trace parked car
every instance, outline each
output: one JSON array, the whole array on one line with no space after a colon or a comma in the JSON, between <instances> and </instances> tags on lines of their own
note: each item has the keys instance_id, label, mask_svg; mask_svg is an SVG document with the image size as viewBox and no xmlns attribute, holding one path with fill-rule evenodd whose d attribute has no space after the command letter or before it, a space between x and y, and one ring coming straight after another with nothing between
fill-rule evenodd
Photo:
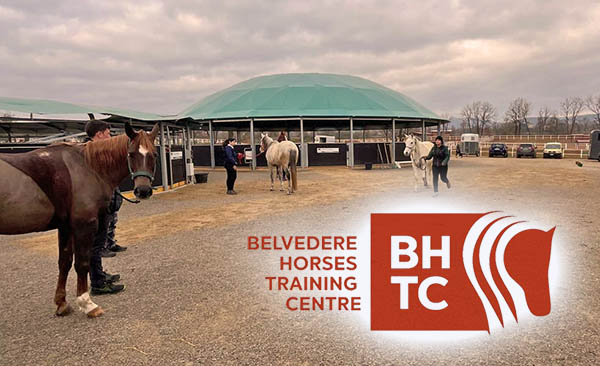
<instances>
[{"instance_id":1,"label":"parked car","mask_svg":"<svg viewBox=\"0 0 600 366\"><path fill-rule=\"evenodd\" d=\"M518 148L517 149L516 157L519 158L526 156L531 156L529 157L535 158L536 156L536 148L534 144L530 143L523 143L525 144L520 144Z\"/></svg>"},{"instance_id":2,"label":"parked car","mask_svg":"<svg viewBox=\"0 0 600 366\"><path fill-rule=\"evenodd\" d=\"M500 156L506 158L508 157L508 153L506 144L500 143L495 143L491 145L489 149L489 157Z\"/></svg>"},{"instance_id":3,"label":"parked car","mask_svg":"<svg viewBox=\"0 0 600 366\"><path fill-rule=\"evenodd\" d=\"M563 158L564 152L562 145L560 142L549 142L545 144L543 152L543 158L559 158L559 159Z\"/></svg>"}]
</instances>

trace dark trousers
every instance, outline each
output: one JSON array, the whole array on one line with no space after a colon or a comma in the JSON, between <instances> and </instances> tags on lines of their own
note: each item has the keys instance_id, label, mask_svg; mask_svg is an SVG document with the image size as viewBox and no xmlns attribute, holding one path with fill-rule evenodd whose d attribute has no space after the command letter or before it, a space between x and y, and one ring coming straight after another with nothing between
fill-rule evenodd
<instances>
[{"instance_id":1,"label":"dark trousers","mask_svg":"<svg viewBox=\"0 0 600 366\"><path fill-rule=\"evenodd\" d=\"M116 245L115 233L116 229L116 225L118 221L118 216L117 212L113 212L115 213L110 213L107 215L108 219L107 231L105 247L106 249L110 249Z\"/></svg>"},{"instance_id":2,"label":"dark trousers","mask_svg":"<svg viewBox=\"0 0 600 366\"><path fill-rule=\"evenodd\" d=\"M234 169L234 165L230 163L225 163L225 167L227 171L227 190L229 191L234 190L234 187L235 181L237 177L237 171L238 170Z\"/></svg>"},{"instance_id":3,"label":"dark trousers","mask_svg":"<svg viewBox=\"0 0 600 366\"><path fill-rule=\"evenodd\" d=\"M443 183L448 183L447 174L448 168L447 164L446 166L440 166L438 167L434 165L432 168L433 178L433 182L434 192L438 192L438 179L441 179Z\"/></svg>"},{"instance_id":4,"label":"dark trousers","mask_svg":"<svg viewBox=\"0 0 600 366\"><path fill-rule=\"evenodd\" d=\"M109 222L108 215L99 216L99 224L98 231L95 236L92 249L92 253L90 261L90 271L91 287L102 287L105 281L105 277L102 265L102 260L101 251L105 248L107 233Z\"/></svg>"}]
</instances>

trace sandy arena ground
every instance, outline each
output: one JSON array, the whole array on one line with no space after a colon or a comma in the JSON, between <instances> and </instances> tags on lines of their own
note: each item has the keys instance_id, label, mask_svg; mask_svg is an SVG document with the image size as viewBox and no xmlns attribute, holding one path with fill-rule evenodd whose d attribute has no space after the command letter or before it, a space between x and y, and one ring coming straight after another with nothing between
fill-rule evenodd
<instances>
[{"instance_id":1,"label":"sandy arena ground","mask_svg":"<svg viewBox=\"0 0 600 366\"><path fill-rule=\"evenodd\" d=\"M421 188L414 194L412 169L350 170L344 167L310 168L299 172L299 191L290 197L281 192L269 192L268 171L238 173L237 196L224 195L224 169L210 170L209 183L186 187L154 197L139 205L125 203L119 215L118 241L130 249L104 261L107 271L121 274L128 289L121 294L93 298L107 313L99 319L87 319L80 311L62 319L54 316L53 296L57 277L56 232L19 236L0 236L2 251L0 258L0 364L74 365L83 363L96 365L301 364L592 364L600 361L600 299L600 231L599 227L600 163L586 160L580 169L572 160L466 158L452 161L449 175L453 185L451 191L442 186L440 196L432 199L430 190ZM288 294L267 291L264 276L278 272L275 255L246 250L247 235L315 235L344 233L357 235L367 267L361 269L363 278L368 278L369 213L407 209L411 207L441 207L446 211L485 212L498 209L525 219L557 227L561 280L553 289L552 314L495 333L442 341L369 331L368 314L329 312L289 312L283 305ZM74 306L75 274L70 272L67 300ZM368 279L360 284L364 303L368 303Z\"/></svg>"}]
</instances>

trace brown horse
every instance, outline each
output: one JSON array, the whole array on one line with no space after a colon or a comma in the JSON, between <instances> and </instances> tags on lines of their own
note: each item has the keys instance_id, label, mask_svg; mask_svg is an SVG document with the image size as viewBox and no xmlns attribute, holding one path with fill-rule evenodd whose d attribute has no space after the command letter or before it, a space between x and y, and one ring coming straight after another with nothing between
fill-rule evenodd
<instances>
[{"instance_id":1,"label":"brown horse","mask_svg":"<svg viewBox=\"0 0 600 366\"><path fill-rule=\"evenodd\" d=\"M101 307L93 303L89 297L87 280L93 240L100 223L104 222L113 190L129 175L134 181L134 194L141 199L149 198L152 194L151 184L153 179L156 160L154 141L158 131L157 124L149 134L143 131L136 132L130 125L125 124L126 134L103 140L79 144L60 143L26 153L16 154L0 154L0 234L13 235L58 229L59 265L59 276L54 300L57 306L56 315L67 315L73 311L66 301L65 285L74 257L77 276L77 306L90 317L97 317L104 313Z\"/></svg>"}]
</instances>

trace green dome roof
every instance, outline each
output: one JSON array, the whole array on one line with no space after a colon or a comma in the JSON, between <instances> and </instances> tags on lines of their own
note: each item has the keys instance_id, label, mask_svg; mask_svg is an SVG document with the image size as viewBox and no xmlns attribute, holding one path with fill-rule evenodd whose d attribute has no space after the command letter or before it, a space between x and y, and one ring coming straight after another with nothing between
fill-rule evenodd
<instances>
[{"instance_id":1,"label":"green dome roof","mask_svg":"<svg viewBox=\"0 0 600 366\"><path fill-rule=\"evenodd\" d=\"M178 118L192 118L198 120L242 118L312 117L385 117L431 119L442 120L439 116L410 98L400 93L376 83L359 77L344 75L311 73L269 75L253 78L211 95L191 106L179 114Z\"/></svg>"}]
</instances>

